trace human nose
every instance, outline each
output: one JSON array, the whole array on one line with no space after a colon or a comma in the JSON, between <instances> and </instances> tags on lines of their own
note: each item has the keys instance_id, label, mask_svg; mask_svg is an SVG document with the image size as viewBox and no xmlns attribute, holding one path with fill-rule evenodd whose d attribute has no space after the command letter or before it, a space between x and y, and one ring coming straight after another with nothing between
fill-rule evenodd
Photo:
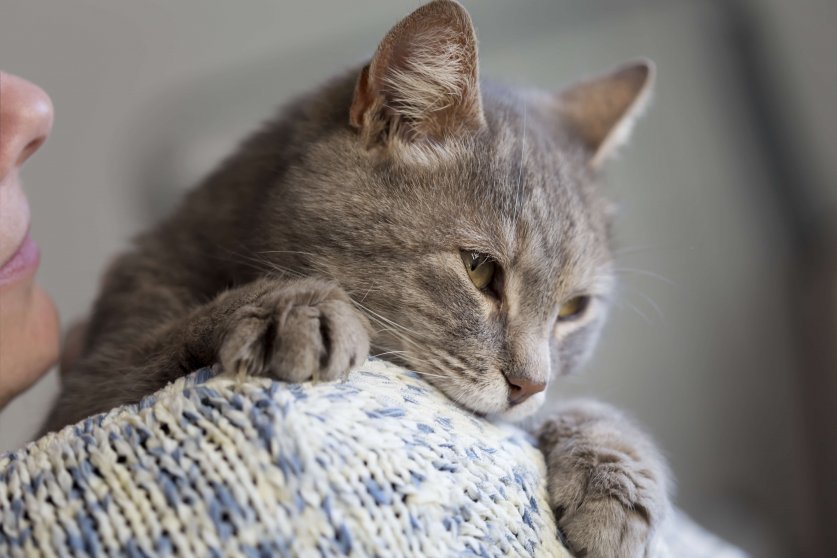
<instances>
[{"instance_id":1,"label":"human nose","mask_svg":"<svg viewBox=\"0 0 837 558\"><path fill-rule=\"evenodd\" d=\"M26 80L8 73L0 72L0 180L16 167L20 166L43 144L50 132L53 122L53 107L51 99L41 88Z\"/></svg>"}]
</instances>

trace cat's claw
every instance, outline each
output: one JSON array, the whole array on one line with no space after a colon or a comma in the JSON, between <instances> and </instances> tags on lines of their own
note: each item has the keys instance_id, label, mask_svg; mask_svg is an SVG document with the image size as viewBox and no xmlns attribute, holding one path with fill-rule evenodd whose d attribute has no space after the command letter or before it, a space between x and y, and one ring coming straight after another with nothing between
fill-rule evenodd
<instances>
[{"instance_id":1,"label":"cat's claw","mask_svg":"<svg viewBox=\"0 0 837 558\"><path fill-rule=\"evenodd\" d=\"M593 402L580 402L544 424L539 430L539 440L547 461L549 495L559 528L574 556L589 558L639 558L651 556L655 534L669 507L667 472L665 464L647 437L609 407Z\"/></svg>"},{"instance_id":2,"label":"cat's claw","mask_svg":"<svg viewBox=\"0 0 837 558\"><path fill-rule=\"evenodd\" d=\"M294 382L313 380L330 381L345 378L349 372L364 362L369 353L368 322L355 308L344 291L331 282L307 279L284 284L266 293L253 303L243 306L233 313L219 351L219 360L224 370Z\"/></svg>"}]
</instances>

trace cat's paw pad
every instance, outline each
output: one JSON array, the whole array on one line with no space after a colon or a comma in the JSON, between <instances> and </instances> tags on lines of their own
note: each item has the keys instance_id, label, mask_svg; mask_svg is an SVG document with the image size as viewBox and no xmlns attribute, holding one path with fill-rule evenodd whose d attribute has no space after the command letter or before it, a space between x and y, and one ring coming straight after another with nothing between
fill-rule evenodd
<instances>
[{"instance_id":1,"label":"cat's paw pad","mask_svg":"<svg viewBox=\"0 0 837 558\"><path fill-rule=\"evenodd\" d=\"M264 295L254 303L241 307L234 313L219 352L219 360L224 370L267 376L284 381L301 382L313 379L327 381L344 378L350 371L364 362L370 351L366 320L355 308L345 293L335 285L326 281L304 280L277 289Z\"/></svg>"},{"instance_id":2,"label":"cat's paw pad","mask_svg":"<svg viewBox=\"0 0 837 558\"><path fill-rule=\"evenodd\" d=\"M645 455L646 448L631 447L630 443L607 436L608 440L589 443L579 440L555 445L547 453L548 485L550 500L559 528L566 539L568 547L576 557L597 558L638 558L650 556L654 545L654 536L669 507L666 476L663 463L653 450Z\"/></svg>"},{"instance_id":3,"label":"cat's paw pad","mask_svg":"<svg viewBox=\"0 0 837 558\"><path fill-rule=\"evenodd\" d=\"M647 558L651 556L652 536L653 532L652 523L645 510L635 507L614 497L584 497L580 504L570 504L570 510L559 504L554 510L565 543L576 558Z\"/></svg>"},{"instance_id":4,"label":"cat's paw pad","mask_svg":"<svg viewBox=\"0 0 837 558\"><path fill-rule=\"evenodd\" d=\"M559 526L575 556L590 558L635 558L649 555L655 532L667 503L666 491L658 486L654 475L637 463L627 464L621 461L625 456L605 456L604 460L593 465L580 463L573 455L557 457L550 455L548 482L551 502Z\"/></svg>"}]
</instances>

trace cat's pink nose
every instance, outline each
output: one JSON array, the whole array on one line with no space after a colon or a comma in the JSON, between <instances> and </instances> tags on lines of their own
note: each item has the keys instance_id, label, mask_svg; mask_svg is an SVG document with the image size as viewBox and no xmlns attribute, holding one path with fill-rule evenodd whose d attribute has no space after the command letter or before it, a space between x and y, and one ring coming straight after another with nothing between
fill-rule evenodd
<instances>
[{"instance_id":1,"label":"cat's pink nose","mask_svg":"<svg viewBox=\"0 0 837 558\"><path fill-rule=\"evenodd\" d=\"M546 383L536 382L526 378L520 377L508 376L506 378L510 388L509 401L512 405L520 404L534 394L544 391L546 387Z\"/></svg>"}]
</instances>

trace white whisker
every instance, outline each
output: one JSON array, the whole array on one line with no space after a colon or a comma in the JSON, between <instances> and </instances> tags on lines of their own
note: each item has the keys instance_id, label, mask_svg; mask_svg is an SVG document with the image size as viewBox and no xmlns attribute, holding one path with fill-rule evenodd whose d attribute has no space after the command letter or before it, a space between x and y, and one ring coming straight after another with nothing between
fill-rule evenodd
<instances>
[{"instance_id":1,"label":"white whisker","mask_svg":"<svg viewBox=\"0 0 837 558\"><path fill-rule=\"evenodd\" d=\"M635 292L646 301L654 310L661 321L665 326L665 318L658 304L649 296L639 291Z\"/></svg>"},{"instance_id":2,"label":"white whisker","mask_svg":"<svg viewBox=\"0 0 837 558\"><path fill-rule=\"evenodd\" d=\"M519 167L519 170L517 182L516 197L515 214L518 219L522 206L522 179L524 164L527 127L528 109L528 105L525 99L523 101L523 118Z\"/></svg>"},{"instance_id":3,"label":"white whisker","mask_svg":"<svg viewBox=\"0 0 837 558\"><path fill-rule=\"evenodd\" d=\"M309 256L316 257L316 254L308 252L303 251L291 250L267 250L263 251L256 252L262 254L297 254Z\"/></svg>"},{"instance_id":4,"label":"white whisker","mask_svg":"<svg viewBox=\"0 0 837 558\"><path fill-rule=\"evenodd\" d=\"M626 300L622 300L617 304L621 306L626 306L630 309L637 313L648 325L652 324L652 322L646 314L641 311L638 307L632 304Z\"/></svg>"},{"instance_id":5,"label":"white whisker","mask_svg":"<svg viewBox=\"0 0 837 558\"><path fill-rule=\"evenodd\" d=\"M678 286L675 282L657 273L651 271L627 267L614 267L612 272L619 274L634 274L654 278L672 286Z\"/></svg>"}]
</instances>

